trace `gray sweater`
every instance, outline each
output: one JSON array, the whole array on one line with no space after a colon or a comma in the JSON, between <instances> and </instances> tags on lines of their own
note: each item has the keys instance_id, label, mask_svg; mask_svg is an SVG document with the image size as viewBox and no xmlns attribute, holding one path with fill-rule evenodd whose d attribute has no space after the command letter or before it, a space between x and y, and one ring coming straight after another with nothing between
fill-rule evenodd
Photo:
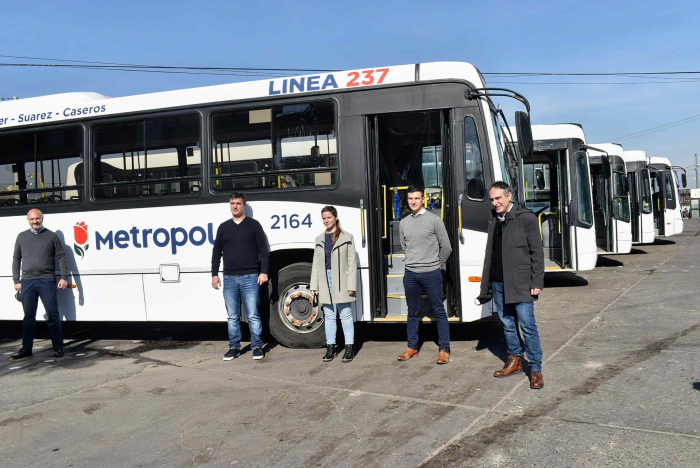
<instances>
[{"instance_id":1,"label":"gray sweater","mask_svg":"<svg viewBox=\"0 0 700 468\"><path fill-rule=\"evenodd\" d=\"M17 238L14 250L12 270L14 284L20 284L20 264L21 266L21 280L42 279L55 279L55 262L54 258L58 258L61 275L61 279L67 280L68 268L66 256L63 245L57 235L52 231L45 229L36 235L29 230L20 233Z\"/></svg>"},{"instance_id":2,"label":"gray sweater","mask_svg":"<svg viewBox=\"0 0 700 468\"><path fill-rule=\"evenodd\" d=\"M422 214L415 216L411 214L400 221L400 241L405 254L405 269L415 273L427 273L443 268L451 252L449 238L443 223L439 217L425 210Z\"/></svg>"}]
</instances>

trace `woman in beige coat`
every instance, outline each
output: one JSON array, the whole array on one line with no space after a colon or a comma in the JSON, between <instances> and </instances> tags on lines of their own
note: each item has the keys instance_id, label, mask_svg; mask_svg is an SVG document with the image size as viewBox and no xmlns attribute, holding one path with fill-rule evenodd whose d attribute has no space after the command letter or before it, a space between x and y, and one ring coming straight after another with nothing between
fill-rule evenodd
<instances>
[{"instance_id":1,"label":"woman in beige coat","mask_svg":"<svg viewBox=\"0 0 700 468\"><path fill-rule=\"evenodd\" d=\"M345 352L341 362L351 362L354 357L354 328L351 303L356 300L357 264L353 236L342 230L338 218L337 210L332 206L325 206L322 211L322 217L326 230L316 238L310 285L311 291L319 296L318 304L321 305L324 313L327 348L323 361L328 362L333 360L337 355L336 346L337 318L339 314L345 338Z\"/></svg>"}]
</instances>

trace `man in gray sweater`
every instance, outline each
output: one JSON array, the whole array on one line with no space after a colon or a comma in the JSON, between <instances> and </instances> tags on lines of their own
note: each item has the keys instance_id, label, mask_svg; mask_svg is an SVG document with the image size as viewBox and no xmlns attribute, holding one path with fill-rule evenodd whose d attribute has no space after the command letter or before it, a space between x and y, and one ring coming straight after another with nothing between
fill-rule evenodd
<instances>
[{"instance_id":1,"label":"man in gray sweater","mask_svg":"<svg viewBox=\"0 0 700 468\"><path fill-rule=\"evenodd\" d=\"M32 356L33 341L35 330L38 299L41 298L48 317L48 328L56 358L64 356L62 330L57 301L57 289L67 288L68 265L63 245L57 235L43 226L43 213L37 209L31 209L27 216L31 228L19 234L15 244L12 267L15 290L19 293L24 311L22 348L9 359L14 361L27 359ZM61 278L56 284L55 271L55 257L59 260Z\"/></svg>"},{"instance_id":2,"label":"man in gray sweater","mask_svg":"<svg viewBox=\"0 0 700 468\"><path fill-rule=\"evenodd\" d=\"M405 270L403 282L408 309L407 325L408 347L397 359L401 361L406 361L418 355L418 341L419 317L422 289L426 293L433 312L437 320L439 353L437 363L446 365L449 361L450 348L449 325L443 302L443 283L441 271L444 267L451 252L451 248L448 235L441 219L424 208L424 188L411 185L408 190L407 198L411 213L400 222L400 238L402 247L405 253Z\"/></svg>"}]
</instances>

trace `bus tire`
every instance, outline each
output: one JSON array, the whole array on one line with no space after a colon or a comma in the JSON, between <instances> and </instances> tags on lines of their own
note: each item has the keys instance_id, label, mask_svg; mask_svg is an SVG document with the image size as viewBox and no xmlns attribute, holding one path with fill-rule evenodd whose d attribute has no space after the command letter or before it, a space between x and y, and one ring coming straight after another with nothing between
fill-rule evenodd
<instances>
[{"instance_id":1,"label":"bus tire","mask_svg":"<svg viewBox=\"0 0 700 468\"><path fill-rule=\"evenodd\" d=\"M271 335L283 346L291 348L319 348L325 345L325 332L323 322L323 315L320 305L313 307L313 297L310 292L309 285L312 266L308 263L295 263L282 268L272 280L269 285L270 295L270 306L269 327Z\"/></svg>"}]
</instances>

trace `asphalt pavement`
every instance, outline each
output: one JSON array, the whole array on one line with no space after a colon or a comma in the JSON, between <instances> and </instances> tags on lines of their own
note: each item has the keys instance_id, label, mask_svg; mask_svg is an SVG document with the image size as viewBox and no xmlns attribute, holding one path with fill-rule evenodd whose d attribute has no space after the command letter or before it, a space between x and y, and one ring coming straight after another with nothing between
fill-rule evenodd
<instances>
[{"instance_id":1,"label":"asphalt pavement","mask_svg":"<svg viewBox=\"0 0 700 468\"><path fill-rule=\"evenodd\" d=\"M226 324L163 324L131 325L66 324L66 357L55 360L44 325L40 328L33 359L17 363L6 360L21 342L19 323L3 323L0 351L0 466L54 467L181 467L206 466L275 467L601 467L700 467L700 347L700 220L686 220L684 234L634 248L630 255L601 256L597 268L591 272L547 274L544 293L535 308L544 352L544 390L530 390L526 374L497 380L491 376L507 356L499 321L490 319L464 325L452 325L451 363L438 367L434 325L421 325L425 342L418 357L408 362L395 361L405 347L405 326L362 324L356 329L359 351L353 363L322 363L323 350L291 350L269 342L266 359L254 362L249 351L230 363L221 359L227 349Z\"/></svg>"}]
</instances>

